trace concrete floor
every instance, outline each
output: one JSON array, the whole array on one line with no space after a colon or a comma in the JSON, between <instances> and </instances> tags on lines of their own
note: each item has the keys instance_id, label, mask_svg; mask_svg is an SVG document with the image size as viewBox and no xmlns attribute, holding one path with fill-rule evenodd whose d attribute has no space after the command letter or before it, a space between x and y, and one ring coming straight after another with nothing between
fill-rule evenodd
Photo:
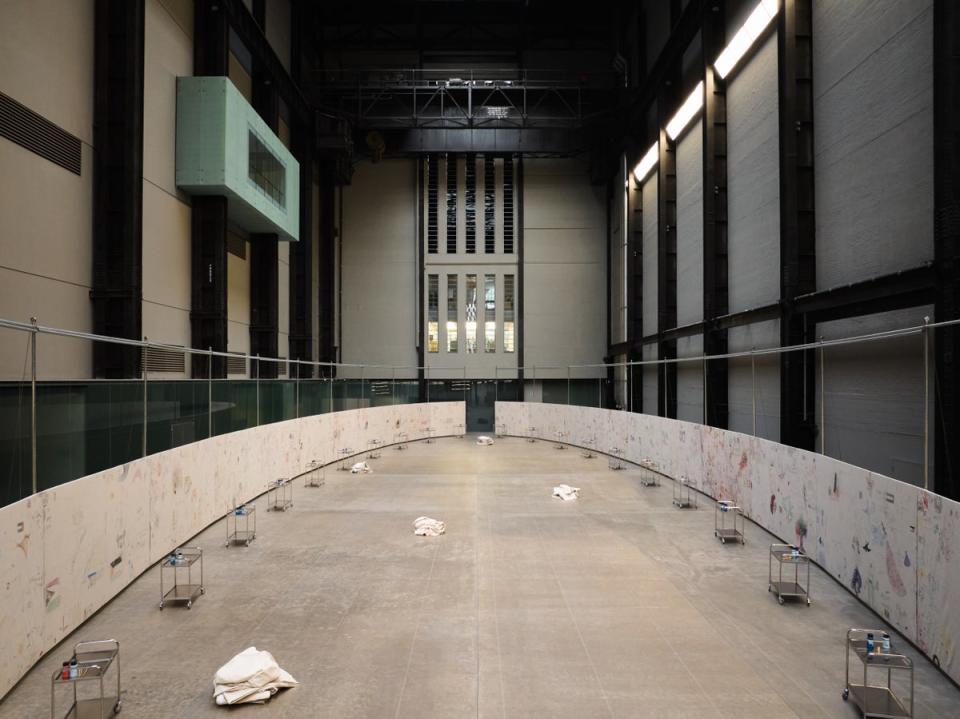
<instances>
[{"instance_id":1,"label":"concrete floor","mask_svg":"<svg viewBox=\"0 0 960 719\"><path fill-rule=\"evenodd\" d=\"M781 607L767 591L767 546L773 538L748 522L746 546L722 545L714 538L712 505L682 512L671 505L671 487L642 488L637 470L609 471L605 458L583 459L577 450L558 451L549 443L507 439L482 448L469 439L413 444L406 452L387 448L368 477L329 471L322 489L296 487L292 511L270 514L260 498L258 536L250 547L225 548L223 521L195 539L205 550L205 595L191 608L158 609L159 573L154 567L34 668L0 705L0 717L48 716L50 676L79 639L120 639L125 717L215 717L230 711L241 717L738 717L856 717L854 708L840 700L844 677L844 633L849 626L878 627L882 622L821 571L813 570L813 607L797 603ZM212 675L221 664L250 644L269 651L301 684L261 706L220 709L212 703ZM960 717L960 690L894 634L894 641L916 658L916 717ZM448 522L445 537L415 538L410 523L422 513ZM552 486L561 481L582 487L581 501L566 503L550 498Z\"/></svg>"}]
</instances>

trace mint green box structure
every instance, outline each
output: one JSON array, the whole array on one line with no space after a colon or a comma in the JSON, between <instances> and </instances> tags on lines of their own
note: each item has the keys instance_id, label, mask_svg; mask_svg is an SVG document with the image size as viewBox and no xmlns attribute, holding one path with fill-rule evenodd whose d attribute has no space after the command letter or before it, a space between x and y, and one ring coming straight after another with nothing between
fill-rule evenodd
<instances>
[{"instance_id":1,"label":"mint green box structure","mask_svg":"<svg viewBox=\"0 0 960 719\"><path fill-rule=\"evenodd\" d=\"M222 195L228 197L228 218L250 233L276 233L281 240L297 241L299 237L299 164L228 78L218 77L178 77L177 84L176 185L187 193L197 195ZM268 171L259 171L265 165Z\"/></svg>"}]
</instances>

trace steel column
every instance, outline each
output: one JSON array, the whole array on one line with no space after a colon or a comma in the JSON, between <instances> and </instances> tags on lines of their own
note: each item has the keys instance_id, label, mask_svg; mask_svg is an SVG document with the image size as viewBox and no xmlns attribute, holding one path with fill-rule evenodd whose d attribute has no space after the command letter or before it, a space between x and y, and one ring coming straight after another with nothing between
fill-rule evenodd
<instances>
[{"instance_id":1,"label":"steel column","mask_svg":"<svg viewBox=\"0 0 960 719\"><path fill-rule=\"evenodd\" d=\"M658 250L657 255L658 289L658 331L662 332L677 325L677 257L676 234L676 183L675 144L669 138L665 130L661 129L659 141L658 194ZM664 417L676 417L677 368L675 363L658 364L658 415ZM677 355L677 340L666 340L658 344L658 359L675 359ZM668 99L673 93L665 93L660 102L661 127L666 124L665 119L673 109Z\"/></svg>"}]
</instances>

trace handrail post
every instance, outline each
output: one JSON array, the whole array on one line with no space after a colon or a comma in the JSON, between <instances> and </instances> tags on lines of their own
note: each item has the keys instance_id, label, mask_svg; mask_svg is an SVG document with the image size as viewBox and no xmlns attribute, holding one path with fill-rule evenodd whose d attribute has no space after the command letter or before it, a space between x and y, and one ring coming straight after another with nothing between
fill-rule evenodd
<instances>
[{"instance_id":1,"label":"handrail post","mask_svg":"<svg viewBox=\"0 0 960 719\"><path fill-rule=\"evenodd\" d=\"M821 449L821 454L825 454L825 388L824 381L825 373L824 368L825 352L823 344L823 336L820 339L820 423Z\"/></svg>"},{"instance_id":2,"label":"handrail post","mask_svg":"<svg viewBox=\"0 0 960 719\"><path fill-rule=\"evenodd\" d=\"M299 418L299 389L300 371L300 367L299 360L294 360L294 366L296 367L295 390L295 418Z\"/></svg>"},{"instance_id":3,"label":"handrail post","mask_svg":"<svg viewBox=\"0 0 960 719\"><path fill-rule=\"evenodd\" d=\"M212 356L213 358L212 347L208 346L208 397L208 438L213 437L212 426Z\"/></svg>"},{"instance_id":4,"label":"handrail post","mask_svg":"<svg viewBox=\"0 0 960 719\"><path fill-rule=\"evenodd\" d=\"M147 433L148 411L147 407L148 401L148 381L147 358L147 344L148 338L144 335L143 340L145 344L142 349L142 366L143 388L143 416L142 439L142 456L147 457Z\"/></svg>"},{"instance_id":5,"label":"handrail post","mask_svg":"<svg viewBox=\"0 0 960 719\"><path fill-rule=\"evenodd\" d=\"M755 438L757 435L756 412L756 379L754 346L751 349L751 371L752 393L752 434Z\"/></svg>"},{"instance_id":6,"label":"handrail post","mask_svg":"<svg viewBox=\"0 0 960 719\"><path fill-rule=\"evenodd\" d=\"M930 319L928 315L924 317L923 343L924 385L923 422L923 486L925 490L929 490L929 323Z\"/></svg>"},{"instance_id":7,"label":"handrail post","mask_svg":"<svg viewBox=\"0 0 960 719\"><path fill-rule=\"evenodd\" d=\"M260 365L260 356L258 352L256 356L256 373L255 380L256 402L256 421L255 426L260 426L260 371L259 373Z\"/></svg>"},{"instance_id":8,"label":"handrail post","mask_svg":"<svg viewBox=\"0 0 960 719\"><path fill-rule=\"evenodd\" d=\"M37 416L36 399L37 357L37 325L38 321L36 317L31 317L30 321L33 328L31 335L31 482L32 494L36 494L38 490L37 455L37 425L36 420Z\"/></svg>"}]
</instances>

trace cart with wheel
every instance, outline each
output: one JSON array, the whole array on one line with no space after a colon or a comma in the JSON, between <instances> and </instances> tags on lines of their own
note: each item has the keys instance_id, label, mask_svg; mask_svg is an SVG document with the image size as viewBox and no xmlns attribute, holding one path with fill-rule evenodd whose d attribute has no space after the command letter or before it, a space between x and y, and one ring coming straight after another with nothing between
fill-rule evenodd
<instances>
[{"instance_id":1,"label":"cart with wheel","mask_svg":"<svg viewBox=\"0 0 960 719\"><path fill-rule=\"evenodd\" d=\"M608 468L612 470L621 470L626 469L623 460L624 450L617 447L611 447L608 452Z\"/></svg>"},{"instance_id":2,"label":"cart with wheel","mask_svg":"<svg viewBox=\"0 0 960 719\"><path fill-rule=\"evenodd\" d=\"M120 676L119 642L113 638L108 640L83 641L76 644L71 659L53 675L51 685L51 719L56 718L56 690L58 686L72 686L73 701L64 718L69 719L103 719L119 713L122 706ZM100 694L92 698L83 698L79 696L81 683L97 682ZM116 665L116 696L108 696L106 677L112 665Z\"/></svg>"},{"instance_id":3,"label":"cart with wheel","mask_svg":"<svg viewBox=\"0 0 960 719\"><path fill-rule=\"evenodd\" d=\"M845 652L845 685L842 696L845 701L851 700L861 712L863 718L900 719L914 717L914 667L912 659L908 656L884 649L881 638L886 631L852 628L846 633ZM895 693L893 685L894 672L906 673L909 686L909 701ZM858 659L863 669L862 683L857 683L851 676L851 655ZM870 675L876 678L879 673L879 683L870 684Z\"/></svg>"},{"instance_id":4,"label":"cart with wheel","mask_svg":"<svg viewBox=\"0 0 960 719\"><path fill-rule=\"evenodd\" d=\"M292 496L293 484L288 478L279 478L272 482L268 486L268 511L282 511L284 512L293 507L293 500Z\"/></svg>"},{"instance_id":5,"label":"cart with wheel","mask_svg":"<svg viewBox=\"0 0 960 719\"><path fill-rule=\"evenodd\" d=\"M505 435L505 424L501 423L497 423L495 426L495 438L503 438Z\"/></svg>"},{"instance_id":6,"label":"cart with wheel","mask_svg":"<svg viewBox=\"0 0 960 719\"><path fill-rule=\"evenodd\" d=\"M425 428L426 438L424 443L433 443L434 439L433 439L436 431L434 427L430 426Z\"/></svg>"},{"instance_id":7,"label":"cart with wheel","mask_svg":"<svg viewBox=\"0 0 960 719\"><path fill-rule=\"evenodd\" d=\"M730 500L718 500L715 509L715 536L724 544L728 541L745 543L744 530L744 516L741 508Z\"/></svg>"},{"instance_id":8,"label":"cart with wheel","mask_svg":"<svg viewBox=\"0 0 960 719\"><path fill-rule=\"evenodd\" d=\"M560 450L564 450L567 448L565 442L566 433L559 430L555 432L556 441L555 439L555 448Z\"/></svg>"},{"instance_id":9,"label":"cart with wheel","mask_svg":"<svg viewBox=\"0 0 960 719\"><path fill-rule=\"evenodd\" d=\"M786 598L796 598L806 601L807 607L812 603L809 592L810 582L810 562L808 557L795 546L786 544L772 543L770 547L768 562L768 591L774 593L777 597L779 604L783 605ZM783 565L794 566L794 577L792 581L783 581ZM773 560L778 562L778 575L775 581L772 570ZM801 583L801 574L800 567L806 565L806 577L805 584Z\"/></svg>"},{"instance_id":10,"label":"cart with wheel","mask_svg":"<svg viewBox=\"0 0 960 719\"><path fill-rule=\"evenodd\" d=\"M317 488L323 486L325 481L324 473L325 471L324 465L319 460L315 459L309 465L305 478L304 486Z\"/></svg>"},{"instance_id":11,"label":"cart with wheel","mask_svg":"<svg viewBox=\"0 0 960 719\"><path fill-rule=\"evenodd\" d=\"M160 562L160 598L159 608L163 610L166 604L181 604L190 609L194 601L206 591L203 585L203 568L202 549L198 547L180 547ZM199 565L199 583L194 583L191 578L195 563ZM172 579L172 586L165 591L164 575L169 574ZM185 573L186 581L181 581Z\"/></svg>"},{"instance_id":12,"label":"cart with wheel","mask_svg":"<svg viewBox=\"0 0 960 719\"><path fill-rule=\"evenodd\" d=\"M372 439L368 441L368 450L367 459L376 459L381 457L380 449L382 445L382 441L378 439Z\"/></svg>"},{"instance_id":13,"label":"cart with wheel","mask_svg":"<svg viewBox=\"0 0 960 719\"><path fill-rule=\"evenodd\" d=\"M237 507L227 515L226 520L227 536L225 546L240 544L247 546L256 538L256 506L250 502Z\"/></svg>"},{"instance_id":14,"label":"cart with wheel","mask_svg":"<svg viewBox=\"0 0 960 719\"><path fill-rule=\"evenodd\" d=\"M527 428L528 435L527 438L527 442L533 443L537 441L535 435L537 430L536 427L531 426Z\"/></svg>"},{"instance_id":15,"label":"cart with wheel","mask_svg":"<svg viewBox=\"0 0 960 719\"><path fill-rule=\"evenodd\" d=\"M340 463L338 467L338 471L348 471L352 468L347 463L348 458L353 454L352 448L344 447L337 451L340 456Z\"/></svg>"},{"instance_id":16,"label":"cart with wheel","mask_svg":"<svg viewBox=\"0 0 960 719\"><path fill-rule=\"evenodd\" d=\"M394 438L394 442L395 444L394 449L399 450L403 450L407 449L408 433L404 432L396 432Z\"/></svg>"},{"instance_id":17,"label":"cart with wheel","mask_svg":"<svg viewBox=\"0 0 960 719\"><path fill-rule=\"evenodd\" d=\"M660 476L658 463L649 458L645 458L641 460L640 465L643 471L640 478L640 484L645 487L656 486L660 486Z\"/></svg>"},{"instance_id":18,"label":"cart with wheel","mask_svg":"<svg viewBox=\"0 0 960 719\"><path fill-rule=\"evenodd\" d=\"M589 438L583 442L581 454L583 458L591 459L596 456L595 452L596 442L595 438Z\"/></svg>"},{"instance_id":19,"label":"cart with wheel","mask_svg":"<svg viewBox=\"0 0 960 719\"><path fill-rule=\"evenodd\" d=\"M697 496L695 491L693 490L691 481L686 476L682 475L675 479L673 485L673 494L672 501L675 506L682 509L689 508L697 509Z\"/></svg>"}]
</instances>

